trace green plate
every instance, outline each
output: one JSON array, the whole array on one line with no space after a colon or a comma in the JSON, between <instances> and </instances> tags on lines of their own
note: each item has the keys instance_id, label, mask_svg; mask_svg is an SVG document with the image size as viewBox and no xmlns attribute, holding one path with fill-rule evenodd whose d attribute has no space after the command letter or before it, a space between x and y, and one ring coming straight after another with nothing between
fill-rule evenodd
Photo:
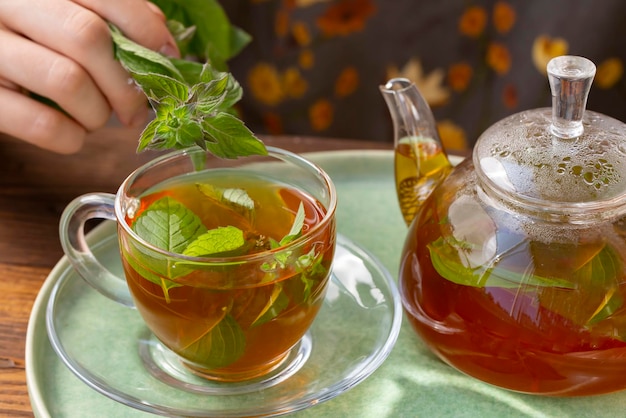
<instances>
[{"instance_id":1,"label":"green plate","mask_svg":"<svg viewBox=\"0 0 626 418\"><path fill-rule=\"evenodd\" d=\"M584 398L549 398L515 393L494 387L462 374L437 359L416 336L407 321L403 319L402 328L393 349L382 365L365 373L367 379L355 381L355 386L341 387L340 396L328 397L320 396L320 402L311 402L309 407L293 414L300 417L351 416L380 418L391 417L503 417L570 417L623 416L626 403L626 392ZM341 151L306 154L310 159L324 168L334 180L338 191L339 201L337 217L339 233L374 255L396 279L406 229L397 206L393 176L393 153L389 151ZM122 417L145 416L149 414L116 402L92 389L69 370L57 355L50 344L46 331L46 306L53 288L70 267L63 258L48 277L34 305L29 324L26 346L26 368L29 391L34 412L39 417L71 417L78 416L101 417ZM338 356L350 352L350 345L333 345L328 341L326 349ZM380 328L380 324L370 323L373 330ZM71 306L67 309L84 309L79 306ZM104 257L114 257L109 252ZM327 368L319 373L329 373ZM113 362L116 353L111 353Z\"/></svg>"}]
</instances>

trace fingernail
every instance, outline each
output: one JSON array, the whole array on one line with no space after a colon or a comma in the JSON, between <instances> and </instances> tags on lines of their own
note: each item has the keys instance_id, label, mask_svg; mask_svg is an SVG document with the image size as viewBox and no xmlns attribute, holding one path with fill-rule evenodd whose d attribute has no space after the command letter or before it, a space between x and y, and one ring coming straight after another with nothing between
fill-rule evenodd
<instances>
[{"instance_id":1,"label":"fingernail","mask_svg":"<svg viewBox=\"0 0 626 418\"><path fill-rule=\"evenodd\" d=\"M168 57L179 58L180 58L180 53L176 45L169 42L168 41L159 51L160 53Z\"/></svg>"}]
</instances>

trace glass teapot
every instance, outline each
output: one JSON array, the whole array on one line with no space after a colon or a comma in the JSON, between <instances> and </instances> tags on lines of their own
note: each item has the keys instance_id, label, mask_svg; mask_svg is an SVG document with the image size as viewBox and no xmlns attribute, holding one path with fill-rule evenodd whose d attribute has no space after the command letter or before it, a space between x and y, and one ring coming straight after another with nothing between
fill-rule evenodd
<instances>
[{"instance_id":1,"label":"glass teapot","mask_svg":"<svg viewBox=\"0 0 626 418\"><path fill-rule=\"evenodd\" d=\"M472 155L453 168L439 142L432 113L414 85L404 79L391 79L381 90L394 120L396 140L396 183L401 207L409 228L401 259L399 285L405 312L415 331L435 354L458 370L489 383L515 391L552 396L573 396L606 393L626 388L626 126L621 122L584 108L596 69L592 62L582 57L565 56L552 59L547 68L553 99L553 107L531 110L507 117L486 130L477 141Z\"/></svg>"}]
</instances>

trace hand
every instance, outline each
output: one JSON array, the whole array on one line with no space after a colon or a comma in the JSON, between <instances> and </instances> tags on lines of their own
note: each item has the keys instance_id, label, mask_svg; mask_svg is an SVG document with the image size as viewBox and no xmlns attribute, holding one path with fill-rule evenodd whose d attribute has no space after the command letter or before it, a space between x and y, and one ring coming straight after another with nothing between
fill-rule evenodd
<instances>
[{"instance_id":1,"label":"hand","mask_svg":"<svg viewBox=\"0 0 626 418\"><path fill-rule=\"evenodd\" d=\"M148 113L145 95L133 84L129 76L113 56L113 47L107 22L113 23L130 39L151 49L173 56L179 55L175 42L166 27L164 15L156 6L145 0L0 0L0 131L52 151L68 154L78 151L84 142L87 133L104 126L113 111L122 123L129 126L139 126L145 123ZM61 112L30 97L29 92L42 96L58 104L65 112Z\"/></svg>"}]
</instances>

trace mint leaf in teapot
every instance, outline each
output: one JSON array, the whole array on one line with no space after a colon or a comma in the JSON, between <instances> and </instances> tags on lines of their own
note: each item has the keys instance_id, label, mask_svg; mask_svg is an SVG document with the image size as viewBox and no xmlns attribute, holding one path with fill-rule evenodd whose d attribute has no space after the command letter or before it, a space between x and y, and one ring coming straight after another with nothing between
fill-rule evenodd
<instances>
[{"instance_id":1,"label":"mint leaf in teapot","mask_svg":"<svg viewBox=\"0 0 626 418\"><path fill-rule=\"evenodd\" d=\"M568 289L575 289L575 284L569 280L550 277L542 277L534 274L517 272L499 267L480 266L474 268L463 265L458 255L465 252L470 244L452 239L446 239L441 237L427 246L433 266L439 275L456 284L475 287L487 287L517 288L522 284L526 286L551 287L558 287Z\"/></svg>"}]
</instances>

